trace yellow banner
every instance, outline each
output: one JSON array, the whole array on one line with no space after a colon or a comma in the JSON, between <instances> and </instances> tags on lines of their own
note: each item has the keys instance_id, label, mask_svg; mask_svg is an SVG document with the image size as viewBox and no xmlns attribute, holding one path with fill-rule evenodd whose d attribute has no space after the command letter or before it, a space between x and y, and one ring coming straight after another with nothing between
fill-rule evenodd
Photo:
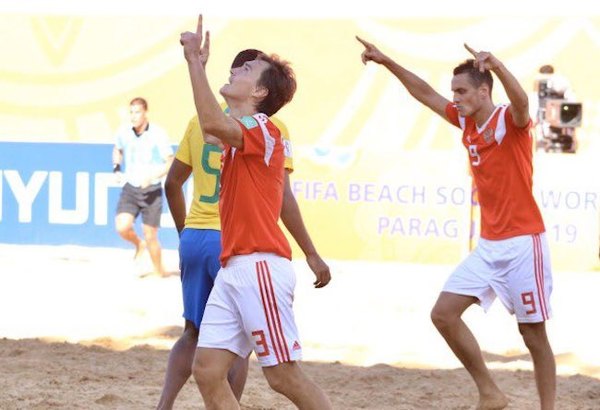
<instances>
[{"instance_id":1,"label":"yellow banner","mask_svg":"<svg viewBox=\"0 0 600 410\"><path fill-rule=\"evenodd\" d=\"M451 69L468 56L462 45L464 41L477 49L492 50L536 99L534 84L539 66L551 64L570 81L576 100L583 104L583 121L576 131L578 146L577 154L536 154L536 196L544 214L555 264L558 268L587 269L598 263L599 165L597 159L600 148L600 81L594 81L600 61L600 18L521 18L511 17L376 19L213 19L205 15L206 29L211 31L211 55L207 70L215 92L227 80L229 63L240 49L255 48L279 54L292 63L299 83L295 99L277 115L288 125L294 146L295 169L292 185L315 243L326 257L344 259L394 260L423 263L456 263L466 255L473 242L473 220L479 213L471 198L471 184L459 132L415 101L389 72L372 64L360 64L361 45L353 38L358 35L374 43L450 98ZM166 129L173 143L178 142L194 109L185 62L178 41L180 32L195 28L195 19L174 16L38 15L22 14L0 14L2 66L0 70L0 140L22 141L112 142L116 128L127 119L128 101L139 95L148 99L150 119ZM494 90L497 103L507 101L498 82Z\"/></svg>"}]
</instances>

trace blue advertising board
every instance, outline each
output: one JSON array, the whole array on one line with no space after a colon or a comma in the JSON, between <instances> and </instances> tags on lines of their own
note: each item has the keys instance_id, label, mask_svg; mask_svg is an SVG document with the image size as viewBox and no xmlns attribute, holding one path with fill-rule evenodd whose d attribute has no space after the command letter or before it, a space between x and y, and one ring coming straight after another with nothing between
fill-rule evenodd
<instances>
[{"instance_id":1,"label":"blue advertising board","mask_svg":"<svg viewBox=\"0 0 600 410\"><path fill-rule=\"evenodd\" d=\"M62 244L109 247L130 247L115 231L114 216L122 184L112 172L112 144L47 143L0 142L0 243L57 245ZM177 234L165 200L159 236L163 248L176 249L178 244Z\"/></svg>"}]
</instances>

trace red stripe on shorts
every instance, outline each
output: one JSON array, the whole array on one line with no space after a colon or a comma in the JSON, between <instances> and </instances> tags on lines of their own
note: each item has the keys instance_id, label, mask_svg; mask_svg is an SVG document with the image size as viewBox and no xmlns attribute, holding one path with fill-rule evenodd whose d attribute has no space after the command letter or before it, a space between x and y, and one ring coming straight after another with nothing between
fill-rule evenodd
<instances>
[{"instance_id":1,"label":"red stripe on shorts","mask_svg":"<svg viewBox=\"0 0 600 410\"><path fill-rule=\"evenodd\" d=\"M266 295L266 287L264 283L263 270L262 262L256 262L257 276L261 297L262 302L269 332L269 336L271 340L271 344L275 353L278 364L282 362L274 336L275 332L274 333L272 322L270 317L268 305L268 301Z\"/></svg>"},{"instance_id":2,"label":"red stripe on shorts","mask_svg":"<svg viewBox=\"0 0 600 410\"><path fill-rule=\"evenodd\" d=\"M280 349L280 353L283 362L290 362L289 355L281 327L281 323L278 311L276 298L268 268L268 265L266 261L262 261L263 267L264 284L265 284L267 298L269 302L271 317L275 331L275 339L278 344L278 348Z\"/></svg>"},{"instance_id":3,"label":"red stripe on shorts","mask_svg":"<svg viewBox=\"0 0 600 410\"><path fill-rule=\"evenodd\" d=\"M264 265L265 263L266 274L268 278L267 284L269 285L271 293L273 296L273 306L274 308L276 329L279 333L279 337L283 344L284 350L283 350L285 361L289 362L291 360L289 351L286 339L284 334L278 309L275 297L275 293L269 268L267 263L265 260Z\"/></svg>"},{"instance_id":4,"label":"red stripe on shorts","mask_svg":"<svg viewBox=\"0 0 600 410\"><path fill-rule=\"evenodd\" d=\"M539 234L533 235L534 247L534 265L535 277L538 290L538 297L542 314L543 320L547 320L548 316L545 299L544 282L543 256L541 240Z\"/></svg>"}]
</instances>

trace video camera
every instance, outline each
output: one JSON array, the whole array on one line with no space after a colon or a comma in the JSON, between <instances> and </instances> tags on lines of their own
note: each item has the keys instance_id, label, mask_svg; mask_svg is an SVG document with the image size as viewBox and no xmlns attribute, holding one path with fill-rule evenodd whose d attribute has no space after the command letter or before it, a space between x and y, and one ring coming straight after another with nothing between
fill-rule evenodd
<instances>
[{"instance_id":1,"label":"video camera","mask_svg":"<svg viewBox=\"0 0 600 410\"><path fill-rule=\"evenodd\" d=\"M577 102L570 102L560 99L547 99L545 106L545 116L544 120L548 122L550 126L563 128L572 127L580 127L582 119L582 104Z\"/></svg>"},{"instance_id":2,"label":"video camera","mask_svg":"<svg viewBox=\"0 0 600 410\"><path fill-rule=\"evenodd\" d=\"M558 152L575 153L577 149L577 145L575 137L575 128L580 127L582 120L582 104L578 102L573 102L565 100L565 93L566 89L557 89L550 79L542 79L537 82L537 90L539 102L538 115L538 129L542 137L538 142L537 147L547 152Z\"/></svg>"}]
</instances>

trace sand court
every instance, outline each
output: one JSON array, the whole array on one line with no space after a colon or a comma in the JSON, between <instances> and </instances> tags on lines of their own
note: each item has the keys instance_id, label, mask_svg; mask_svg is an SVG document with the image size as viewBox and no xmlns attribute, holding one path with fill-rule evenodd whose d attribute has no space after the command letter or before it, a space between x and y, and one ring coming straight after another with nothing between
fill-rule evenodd
<instances>
[{"instance_id":1,"label":"sand court","mask_svg":"<svg viewBox=\"0 0 600 410\"><path fill-rule=\"evenodd\" d=\"M180 334L182 324L179 276L139 278L140 262L133 262L131 250L103 248L0 245L0 408L107 408L140 409L153 407L158 402L169 349ZM334 280L327 288L316 290L311 287L312 275L302 260L296 260L297 283L295 307L304 353L304 368L327 391L337 409L468 409L476 402L476 388L429 321L429 312L442 285L453 266L330 261ZM558 362L558 409L600 409L600 336L593 313L600 311L596 290L600 288L600 272L554 272L553 317L547 327ZM465 317L479 341L490 368L511 401L510 409L530 409L538 406L530 359L513 320L497 300L486 316L480 308L470 307ZM283 409L294 408L267 387L256 361L252 361L247 389L241 404L247 409ZM187 382L175 408L202 408L201 399L193 382ZM167 270L177 270L177 252L167 250L164 257Z\"/></svg>"}]
</instances>

